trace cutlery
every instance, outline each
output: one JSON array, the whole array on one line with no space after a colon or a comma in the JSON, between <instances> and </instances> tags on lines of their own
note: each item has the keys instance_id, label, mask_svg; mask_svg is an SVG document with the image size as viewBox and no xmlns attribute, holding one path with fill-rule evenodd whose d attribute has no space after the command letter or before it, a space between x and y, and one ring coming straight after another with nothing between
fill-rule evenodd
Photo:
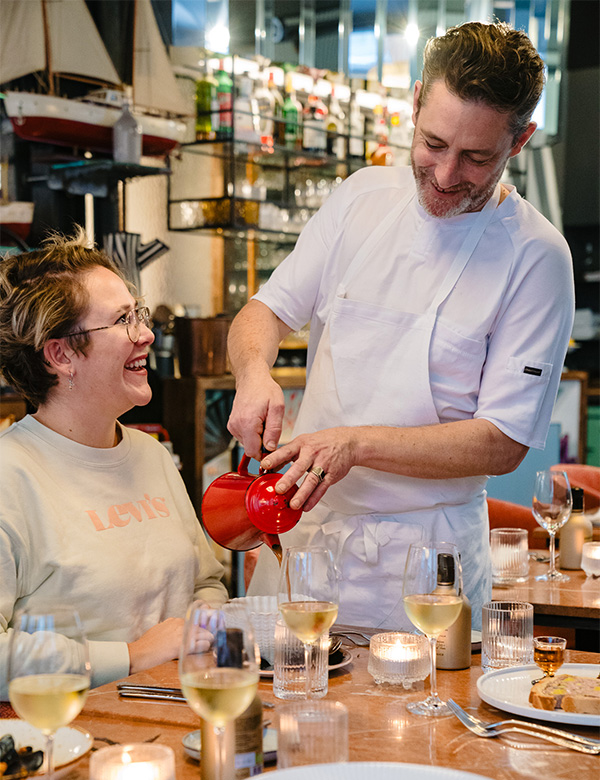
<instances>
[{"instance_id":1,"label":"cutlery","mask_svg":"<svg viewBox=\"0 0 600 780\"><path fill-rule=\"evenodd\" d=\"M142 698L166 700L174 702L187 702L182 693L181 689L146 685L137 685L125 683L121 683L116 686L121 697L128 698ZM275 706L268 702L263 702L263 708L272 708Z\"/></svg>"},{"instance_id":2,"label":"cutlery","mask_svg":"<svg viewBox=\"0 0 600 780\"><path fill-rule=\"evenodd\" d=\"M500 721L491 724L487 724L469 714L450 698L447 705L453 713L467 728L478 736L487 737L496 737L507 732L515 732L537 737L569 749L590 754L600 754L600 741L544 726L526 721L508 720Z\"/></svg>"},{"instance_id":3,"label":"cutlery","mask_svg":"<svg viewBox=\"0 0 600 780\"><path fill-rule=\"evenodd\" d=\"M357 646L364 647L369 647L371 637L359 631L343 630L337 630L330 635L333 643L334 638L347 638ZM355 636L361 637L363 641L358 641L352 637Z\"/></svg>"}]
</instances>

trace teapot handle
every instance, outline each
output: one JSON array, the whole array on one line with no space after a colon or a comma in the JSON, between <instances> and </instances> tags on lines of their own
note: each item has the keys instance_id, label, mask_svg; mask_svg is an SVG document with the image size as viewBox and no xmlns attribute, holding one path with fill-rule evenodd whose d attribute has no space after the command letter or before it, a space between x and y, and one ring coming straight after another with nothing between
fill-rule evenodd
<instances>
[{"instance_id":1,"label":"teapot handle","mask_svg":"<svg viewBox=\"0 0 600 780\"><path fill-rule=\"evenodd\" d=\"M250 457L244 453L238 467L238 474L245 477L254 477L255 475L248 473L248 467L251 461ZM263 474L268 472L260 466L259 471L259 475L263 475Z\"/></svg>"}]
</instances>

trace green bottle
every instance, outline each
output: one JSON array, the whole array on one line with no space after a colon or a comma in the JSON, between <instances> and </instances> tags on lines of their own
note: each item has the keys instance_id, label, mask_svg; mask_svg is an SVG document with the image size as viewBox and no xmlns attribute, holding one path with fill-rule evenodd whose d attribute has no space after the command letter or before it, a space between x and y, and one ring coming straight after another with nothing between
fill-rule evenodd
<instances>
[{"instance_id":1,"label":"green bottle","mask_svg":"<svg viewBox=\"0 0 600 780\"><path fill-rule=\"evenodd\" d=\"M219 108L219 126L217 132L217 137L222 140L231 139L233 135L233 82L229 75L224 69L224 64L222 59L220 62L220 68L217 74L217 84L216 88L217 100Z\"/></svg>"},{"instance_id":2,"label":"green bottle","mask_svg":"<svg viewBox=\"0 0 600 780\"><path fill-rule=\"evenodd\" d=\"M292 84L292 79L291 74L287 74L286 79L286 93L283 105L282 112L285 125L284 138L285 142L285 146L291 149L297 149L301 148L301 141L302 137L299 119L302 113L302 106L296 99Z\"/></svg>"},{"instance_id":3,"label":"green bottle","mask_svg":"<svg viewBox=\"0 0 600 780\"><path fill-rule=\"evenodd\" d=\"M214 137L214 130L211 115L214 100L216 99L216 80L206 72L196 83L196 140L207 140Z\"/></svg>"}]
</instances>

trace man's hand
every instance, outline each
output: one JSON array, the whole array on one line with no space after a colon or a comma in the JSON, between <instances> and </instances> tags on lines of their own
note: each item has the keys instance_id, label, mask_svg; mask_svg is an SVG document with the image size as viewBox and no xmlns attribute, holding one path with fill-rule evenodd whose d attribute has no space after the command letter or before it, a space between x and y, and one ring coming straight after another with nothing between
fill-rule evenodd
<instances>
[{"instance_id":1,"label":"man's hand","mask_svg":"<svg viewBox=\"0 0 600 780\"><path fill-rule=\"evenodd\" d=\"M256 376L246 380L239 380L230 417L227 426L228 430L241 444L246 454L259 460L263 455L262 445L268 450L276 449L281 434L285 405L283 391L267 372L260 377Z\"/></svg>"},{"instance_id":2,"label":"man's hand","mask_svg":"<svg viewBox=\"0 0 600 780\"><path fill-rule=\"evenodd\" d=\"M359 428L345 427L338 427L320 431L316 433L300 435L284 446L266 456L261 463L261 467L270 470L277 470L288 462L293 463L277 483L275 488L277 493L284 493L304 476L304 480L290 503L291 508L296 509L301 508L305 511L312 509L324 495L328 488L344 477L356 462L356 439ZM309 471L313 468L323 470L324 474L322 478Z\"/></svg>"}]
</instances>

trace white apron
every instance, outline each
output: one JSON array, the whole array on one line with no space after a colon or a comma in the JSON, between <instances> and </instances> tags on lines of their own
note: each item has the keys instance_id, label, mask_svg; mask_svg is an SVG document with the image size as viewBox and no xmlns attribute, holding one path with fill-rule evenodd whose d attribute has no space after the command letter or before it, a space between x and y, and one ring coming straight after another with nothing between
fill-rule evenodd
<instances>
[{"instance_id":1,"label":"white apron","mask_svg":"<svg viewBox=\"0 0 600 780\"><path fill-rule=\"evenodd\" d=\"M284 547L310 543L329 547L341 572L339 622L377 627L412 628L402 605L402 579L407 547L414 541L454 541L462 553L465 590L473 605L474 628L480 624L482 604L492 596L484 477L437 480L412 478L354 466L345 478L330 488L316 508L303 515L299 525L281 538ZM293 435L339 426L382 425L401 427L439 424L429 381L429 359L430 343L439 308L453 290L498 206L500 187L479 213L427 311L419 315L346 298L349 283L368 258L376 265L377 247L415 195L409 194L381 222L377 235L365 241L351 262L339 286L317 349ZM277 562L270 551L263 550L247 593L275 593L278 574Z\"/></svg>"}]
</instances>

